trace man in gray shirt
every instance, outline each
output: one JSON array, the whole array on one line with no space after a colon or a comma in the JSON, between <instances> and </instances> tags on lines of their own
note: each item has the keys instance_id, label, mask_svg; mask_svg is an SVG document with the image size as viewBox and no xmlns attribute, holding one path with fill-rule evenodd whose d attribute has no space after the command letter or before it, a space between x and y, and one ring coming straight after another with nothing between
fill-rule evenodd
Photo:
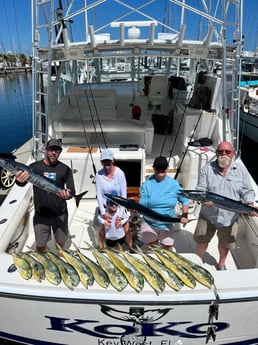
<instances>
[{"instance_id":1,"label":"man in gray shirt","mask_svg":"<svg viewBox=\"0 0 258 345\"><path fill-rule=\"evenodd\" d=\"M235 154L234 148L230 142L223 142L218 145L216 152L217 159L209 163L201 169L198 179L196 189L216 193L221 195L247 204L253 206L255 198L255 194L250 181L248 172L242 164L236 162L234 158ZM235 248L236 236L238 227L237 223L239 215L233 212L215 207L211 201L202 204L199 220L194 235L194 239L197 243L197 254L202 260L207 249L209 243L217 231L219 258L217 269L222 270L227 269L225 264L229 249Z\"/></svg>"}]
</instances>

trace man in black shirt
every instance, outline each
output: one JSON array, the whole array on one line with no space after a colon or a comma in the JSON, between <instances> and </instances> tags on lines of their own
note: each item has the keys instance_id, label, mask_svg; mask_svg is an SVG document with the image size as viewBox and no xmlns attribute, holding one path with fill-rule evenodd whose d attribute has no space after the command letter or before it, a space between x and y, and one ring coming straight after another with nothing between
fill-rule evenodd
<instances>
[{"instance_id":1,"label":"man in black shirt","mask_svg":"<svg viewBox=\"0 0 258 345\"><path fill-rule=\"evenodd\" d=\"M47 178L51 179L53 183L62 189L61 193L56 194L48 192L33 185L34 195L34 202L35 212L33 220L36 244L36 248L38 252L42 252L46 251L47 242L51 239L51 228L52 228L55 238L56 243L63 247L68 237L68 213L66 200L70 199L75 193L74 181L71 169L69 167L58 160L60 154L62 150L62 145L60 141L56 139L50 139L47 143L45 151L45 159L33 163L29 166L34 170ZM28 172L24 171L18 171L16 174L16 183L22 186L27 184Z\"/></svg>"}]
</instances>

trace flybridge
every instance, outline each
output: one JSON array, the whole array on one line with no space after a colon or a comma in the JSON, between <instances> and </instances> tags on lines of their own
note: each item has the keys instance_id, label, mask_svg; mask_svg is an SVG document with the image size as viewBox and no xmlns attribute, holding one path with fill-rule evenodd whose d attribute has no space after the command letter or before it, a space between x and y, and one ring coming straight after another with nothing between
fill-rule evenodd
<instances>
[{"instance_id":1,"label":"flybridge","mask_svg":"<svg viewBox=\"0 0 258 345\"><path fill-rule=\"evenodd\" d=\"M222 51L222 43L218 42L211 42L212 36L214 31L214 27L210 26L206 36L203 40L184 40L186 25L182 24L179 32L174 30L175 33L157 32L157 38L155 38L155 28L158 24L156 20L151 21L133 21L111 22L110 27L119 28L119 34L117 39L110 39L110 34L97 34L92 25L87 27L87 41L72 43L66 38L63 43L59 43L52 45L53 50L52 57L52 61L59 61L69 59L84 59L92 55L100 57L108 57L123 56L123 51L128 57L128 53L134 56L144 56L151 53L154 49L156 54L159 49L161 55L172 57L189 58L193 57L195 58L215 60L222 60L223 56ZM228 54L227 58L232 56L233 49L227 48ZM141 27L149 28L147 34L145 29L143 38ZM127 35L127 39L125 33L125 28L128 28ZM39 52L44 52L44 49Z\"/></svg>"}]
</instances>

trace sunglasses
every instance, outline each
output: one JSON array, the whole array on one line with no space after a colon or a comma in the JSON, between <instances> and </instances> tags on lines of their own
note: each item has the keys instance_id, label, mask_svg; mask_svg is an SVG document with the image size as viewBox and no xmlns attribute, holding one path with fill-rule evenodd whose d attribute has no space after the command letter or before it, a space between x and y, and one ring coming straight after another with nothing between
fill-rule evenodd
<instances>
[{"instance_id":1,"label":"sunglasses","mask_svg":"<svg viewBox=\"0 0 258 345\"><path fill-rule=\"evenodd\" d=\"M230 150L219 150L216 152L220 155L227 154L225 155L229 155L234 151Z\"/></svg>"},{"instance_id":2,"label":"sunglasses","mask_svg":"<svg viewBox=\"0 0 258 345\"><path fill-rule=\"evenodd\" d=\"M61 153L62 149L60 148L50 147L46 149L48 150L46 151L52 152Z\"/></svg>"},{"instance_id":3,"label":"sunglasses","mask_svg":"<svg viewBox=\"0 0 258 345\"><path fill-rule=\"evenodd\" d=\"M109 206L114 207L112 206L117 206L117 204L111 201L108 201L107 204Z\"/></svg>"}]
</instances>

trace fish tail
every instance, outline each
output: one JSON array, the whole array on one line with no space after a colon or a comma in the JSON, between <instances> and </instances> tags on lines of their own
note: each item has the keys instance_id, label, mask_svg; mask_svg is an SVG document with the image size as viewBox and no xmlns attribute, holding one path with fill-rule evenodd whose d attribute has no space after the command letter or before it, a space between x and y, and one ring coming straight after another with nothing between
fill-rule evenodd
<instances>
[{"instance_id":1,"label":"fish tail","mask_svg":"<svg viewBox=\"0 0 258 345\"><path fill-rule=\"evenodd\" d=\"M85 191L79 194L80 195L75 195L76 205L78 207L80 202L82 198L88 191Z\"/></svg>"},{"instance_id":2,"label":"fish tail","mask_svg":"<svg viewBox=\"0 0 258 345\"><path fill-rule=\"evenodd\" d=\"M12 152L8 153L0 153L0 157L2 158L15 160L17 157L15 155L14 156Z\"/></svg>"}]
</instances>

